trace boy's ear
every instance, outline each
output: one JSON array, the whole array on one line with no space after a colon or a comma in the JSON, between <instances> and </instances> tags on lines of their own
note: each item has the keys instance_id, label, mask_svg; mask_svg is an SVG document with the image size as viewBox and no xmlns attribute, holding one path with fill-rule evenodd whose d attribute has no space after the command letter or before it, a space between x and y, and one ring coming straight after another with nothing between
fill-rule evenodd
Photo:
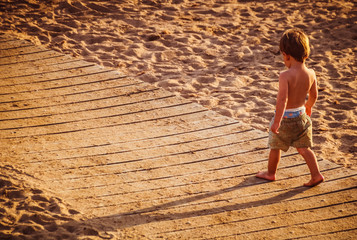
<instances>
[{"instance_id":1,"label":"boy's ear","mask_svg":"<svg viewBox=\"0 0 357 240\"><path fill-rule=\"evenodd\" d=\"M282 52L283 55L286 60L290 60L290 55L289 55L284 52Z\"/></svg>"}]
</instances>

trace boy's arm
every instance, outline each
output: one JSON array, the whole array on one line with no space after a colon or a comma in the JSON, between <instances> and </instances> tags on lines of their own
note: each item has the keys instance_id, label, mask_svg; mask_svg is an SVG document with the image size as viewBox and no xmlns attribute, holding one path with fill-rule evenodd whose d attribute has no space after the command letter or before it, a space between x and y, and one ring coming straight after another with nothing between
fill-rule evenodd
<instances>
[{"instance_id":1,"label":"boy's arm","mask_svg":"<svg viewBox=\"0 0 357 240\"><path fill-rule=\"evenodd\" d=\"M309 92L308 99L305 105L307 115L310 116L311 116L312 110L312 108L316 102L318 97L318 93L317 82L315 72L313 72L314 78L314 80L312 86L310 88Z\"/></svg>"},{"instance_id":2,"label":"boy's arm","mask_svg":"<svg viewBox=\"0 0 357 240\"><path fill-rule=\"evenodd\" d=\"M280 125L286 106L288 98L288 81L286 77L286 74L282 73L281 73L279 77L279 88L277 97L276 110L275 114L274 121L271 127L272 132L277 134L279 129Z\"/></svg>"}]
</instances>

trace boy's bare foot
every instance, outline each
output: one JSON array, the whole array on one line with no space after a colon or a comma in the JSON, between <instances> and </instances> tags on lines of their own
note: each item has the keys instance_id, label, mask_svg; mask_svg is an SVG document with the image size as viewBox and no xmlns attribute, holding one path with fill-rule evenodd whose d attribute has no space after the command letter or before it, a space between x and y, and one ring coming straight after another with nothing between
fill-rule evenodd
<instances>
[{"instance_id":1,"label":"boy's bare foot","mask_svg":"<svg viewBox=\"0 0 357 240\"><path fill-rule=\"evenodd\" d=\"M316 186L324 181L324 177L321 175L320 177L316 179L312 179L307 183L306 183L302 186L308 187L312 187Z\"/></svg>"},{"instance_id":2,"label":"boy's bare foot","mask_svg":"<svg viewBox=\"0 0 357 240\"><path fill-rule=\"evenodd\" d=\"M275 175L272 175L267 172L258 172L256 175L257 179L258 178L264 179L270 181L275 181Z\"/></svg>"}]
</instances>

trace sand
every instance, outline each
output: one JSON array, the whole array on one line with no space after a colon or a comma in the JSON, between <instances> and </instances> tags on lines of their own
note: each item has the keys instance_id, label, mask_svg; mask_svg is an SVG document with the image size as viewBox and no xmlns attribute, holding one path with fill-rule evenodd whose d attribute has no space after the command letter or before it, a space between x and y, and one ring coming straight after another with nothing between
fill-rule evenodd
<instances>
[{"instance_id":1,"label":"sand","mask_svg":"<svg viewBox=\"0 0 357 240\"><path fill-rule=\"evenodd\" d=\"M24 1L11 0L0 4L0 32L8 33L42 46L117 70L124 74L163 88L178 95L198 103L223 115L237 119L257 129L268 131L268 124L274 113L279 73L285 69L278 47L279 38L286 29L293 27L300 27L309 35L312 48L312 55L307 61L307 65L315 70L318 78L319 98L312 115L314 130L314 150L317 156L349 168L357 168L357 150L356 123L357 109L356 53L357 47L356 1L238 1L230 0L204 1L170 0L166 1L144 0L123 1L119 4L112 1L59 0L45 1L28 0ZM70 214L73 218L73 212L65 207L61 210L61 200L51 198L37 189L26 188L14 178L9 179L5 177L10 170L2 169L1 182L2 191L16 192L3 199L13 203L6 212L12 220L12 211L18 207L26 205L28 197L35 200L32 207L36 210L40 219L38 224L50 218L65 222ZM73 234L65 226L55 227L50 232L58 234ZM76 228L83 235L96 235L96 230L92 227ZM27 223L22 219L15 219L20 223ZM28 231L34 231L32 225Z\"/></svg>"},{"instance_id":2,"label":"sand","mask_svg":"<svg viewBox=\"0 0 357 240\"><path fill-rule=\"evenodd\" d=\"M92 237L99 239L104 239L106 235L97 230L96 227L86 224L78 222L79 218L75 218L79 212L71 208L62 200L47 194L44 191L33 186L29 183L24 183L18 173L8 166L0 168L0 202L1 206L0 235L0 239L7 239L11 240L22 239L78 239L78 235L84 239Z\"/></svg>"}]
</instances>

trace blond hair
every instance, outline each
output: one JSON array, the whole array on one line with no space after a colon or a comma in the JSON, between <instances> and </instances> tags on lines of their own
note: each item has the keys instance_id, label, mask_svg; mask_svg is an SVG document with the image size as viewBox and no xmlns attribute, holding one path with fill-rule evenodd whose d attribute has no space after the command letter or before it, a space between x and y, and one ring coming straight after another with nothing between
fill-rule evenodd
<instances>
[{"instance_id":1,"label":"blond hair","mask_svg":"<svg viewBox=\"0 0 357 240\"><path fill-rule=\"evenodd\" d=\"M280 51L285 53L286 54L291 56L296 60L300 62L304 62L305 59L309 57L310 53L310 51L309 40L307 36L303 31L303 30L296 28L292 29L290 29L286 31L285 31L280 40Z\"/></svg>"}]
</instances>

